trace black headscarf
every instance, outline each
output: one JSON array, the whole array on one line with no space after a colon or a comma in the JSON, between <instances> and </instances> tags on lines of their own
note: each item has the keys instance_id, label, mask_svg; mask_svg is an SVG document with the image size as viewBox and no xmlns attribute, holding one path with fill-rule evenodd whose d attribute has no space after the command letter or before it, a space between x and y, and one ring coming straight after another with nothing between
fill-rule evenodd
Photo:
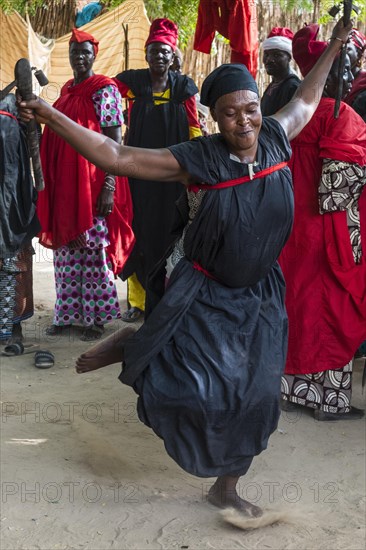
<instances>
[{"instance_id":1,"label":"black headscarf","mask_svg":"<svg viewBox=\"0 0 366 550\"><path fill-rule=\"evenodd\" d=\"M216 102L221 96L240 90L250 90L259 95L257 84L245 65L241 64L223 64L210 73L203 83L201 91L201 103L210 107L213 108Z\"/></svg>"}]
</instances>

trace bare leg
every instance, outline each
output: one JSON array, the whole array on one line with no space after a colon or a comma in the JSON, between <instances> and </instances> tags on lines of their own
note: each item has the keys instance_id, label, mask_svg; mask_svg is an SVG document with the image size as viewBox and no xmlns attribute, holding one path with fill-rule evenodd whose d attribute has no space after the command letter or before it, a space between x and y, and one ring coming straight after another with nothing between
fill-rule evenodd
<instances>
[{"instance_id":1,"label":"bare leg","mask_svg":"<svg viewBox=\"0 0 366 550\"><path fill-rule=\"evenodd\" d=\"M124 350L123 344L136 332L137 328L129 327L117 331L107 338L104 339L79 357L76 362L76 369L77 373L83 373L92 371L113 364L123 362Z\"/></svg>"},{"instance_id":2,"label":"bare leg","mask_svg":"<svg viewBox=\"0 0 366 550\"><path fill-rule=\"evenodd\" d=\"M236 487L239 477L225 476L220 476L216 481L209 491L207 499L212 504L220 508L232 507L242 512L251 517L258 517L262 515L262 510L258 507L240 498L236 490Z\"/></svg>"}]
</instances>

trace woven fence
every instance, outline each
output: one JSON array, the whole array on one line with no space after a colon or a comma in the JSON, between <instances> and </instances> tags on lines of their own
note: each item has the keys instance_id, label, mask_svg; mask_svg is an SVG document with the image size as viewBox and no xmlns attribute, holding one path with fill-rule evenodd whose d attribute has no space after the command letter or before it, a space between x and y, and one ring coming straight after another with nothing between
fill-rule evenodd
<instances>
[{"instance_id":1,"label":"woven fence","mask_svg":"<svg viewBox=\"0 0 366 550\"><path fill-rule=\"evenodd\" d=\"M41 7L38 7L34 15L30 16L30 21L33 28L37 33L45 37L56 39L70 32L74 25L75 21L76 5L75 0L50 0Z\"/></svg>"}]
</instances>

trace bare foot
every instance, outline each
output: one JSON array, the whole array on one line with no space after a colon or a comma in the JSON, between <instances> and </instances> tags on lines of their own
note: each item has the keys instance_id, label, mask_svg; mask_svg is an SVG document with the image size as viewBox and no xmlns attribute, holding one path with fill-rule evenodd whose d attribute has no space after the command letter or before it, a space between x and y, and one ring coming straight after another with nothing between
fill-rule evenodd
<instances>
[{"instance_id":1,"label":"bare foot","mask_svg":"<svg viewBox=\"0 0 366 550\"><path fill-rule=\"evenodd\" d=\"M123 345L129 338L133 336L137 329L132 327L121 329L110 336L104 339L79 357L76 362L76 370L79 374L96 370L112 364L118 363L123 361L123 354L124 350Z\"/></svg>"},{"instance_id":2,"label":"bare foot","mask_svg":"<svg viewBox=\"0 0 366 550\"><path fill-rule=\"evenodd\" d=\"M209 491L207 498L208 502L220 508L227 508L231 507L241 512L250 517L260 517L263 513L260 508L239 497L235 487L230 484L225 483L224 478L218 478Z\"/></svg>"}]
</instances>

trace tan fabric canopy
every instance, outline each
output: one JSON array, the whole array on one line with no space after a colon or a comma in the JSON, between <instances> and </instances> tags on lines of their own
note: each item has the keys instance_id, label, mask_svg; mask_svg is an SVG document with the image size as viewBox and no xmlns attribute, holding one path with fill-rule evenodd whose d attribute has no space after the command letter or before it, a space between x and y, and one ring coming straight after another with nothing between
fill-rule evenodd
<instances>
[{"instance_id":1,"label":"tan fabric canopy","mask_svg":"<svg viewBox=\"0 0 366 550\"><path fill-rule=\"evenodd\" d=\"M70 33L43 47L33 41L40 41L35 34L30 31L26 22L16 13L8 16L0 11L0 34L1 38L0 57L0 73L1 89L13 80L14 65L20 57L29 57L31 64L46 71L50 84L42 89L42 96L51 103L57 99L62 85L72 76L68 53ZM146 14L143 0L127 0L117 8L104 14L81 28L83 30L92 34L100 42L98 55L94 65L95 73L114 76L126 68L125 37L123 26L128 27L128 68L143 68L147 66L145 60L144 44L149 32L150 24ZM50 58L45 62L44 51L45 47L50 47ZM36 57L41 50L42 57Z\"/></svg>"},{"instance_id":2,"label":"tan fabric canopy","mask_svg":"<svg viewBox=\"0 0 366 550\"><path fill-rule=\"evenodd\" d=\"M28 30L26 22L16 13L9 16L6 16L0 9L0 88L2 89L8 84L14 80L14 67L17 60L23 57L28 57Z\"/></svg>"}]
</instances>

